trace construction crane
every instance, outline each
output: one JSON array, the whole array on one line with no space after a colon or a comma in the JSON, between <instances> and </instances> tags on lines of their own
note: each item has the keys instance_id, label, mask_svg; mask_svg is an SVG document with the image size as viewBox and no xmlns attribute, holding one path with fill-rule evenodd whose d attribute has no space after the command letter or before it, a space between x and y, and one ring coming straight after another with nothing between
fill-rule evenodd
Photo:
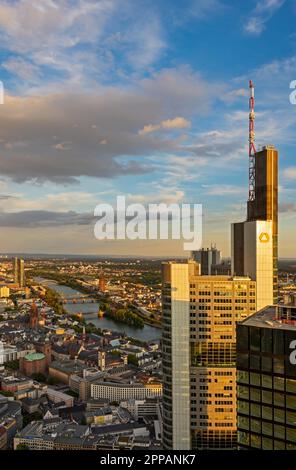
<instances>
[{"instance_id":1,"label":"construction crane","mask_svg":"<svg viewBox=\"0 0 296 470\"><path fill-rule=\"evenodd\" d=\"M254 142L255 140L254 123L255 117L254 106L255 102L254 93L254 86L252 80L250 80L249 83L250 94L249 99L249 201L255 201L255 156L256 150Z\"/></svg>"}]
</instances>

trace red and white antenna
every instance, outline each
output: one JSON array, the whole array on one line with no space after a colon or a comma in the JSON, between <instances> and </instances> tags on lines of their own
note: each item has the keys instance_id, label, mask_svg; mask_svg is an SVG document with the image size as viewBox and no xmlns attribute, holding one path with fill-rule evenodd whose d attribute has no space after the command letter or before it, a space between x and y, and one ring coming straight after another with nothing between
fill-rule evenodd
<instances>
[{"instance_id":1,"label":"red and white antenna","mask_svg":"<svg viewBox=\"0 0 296 470\"><path fill-rule=\"evenodd\" d=\"M254 143L255 138L254 125L255 116L254 107L255 102L254 95L254 86L252 80L250 80L249 83L250 94L249 101L249 201L255 201L255 155L256 151Z\"/></svg>"}]
</instances>

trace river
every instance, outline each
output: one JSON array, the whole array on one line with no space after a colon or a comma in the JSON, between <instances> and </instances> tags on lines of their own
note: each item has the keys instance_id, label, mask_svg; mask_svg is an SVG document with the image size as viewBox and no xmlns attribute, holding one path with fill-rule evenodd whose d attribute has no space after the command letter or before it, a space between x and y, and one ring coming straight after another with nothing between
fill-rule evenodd
<instances>
[{"instance_id":1,"label":"river","mask_svg":"<svg viewBox=\"0 0 296 470\"><path fill-rule=\"evenodd\" d=\"M86 303L64 304L65 310L70 313L83 313L84 318L87 323L92 323L99 328L113 330L111 331L123 332L128 336L144 341L158 340L161 336L161 329L150 326L145 324L143 328L134 328L134 327L116 322L109 318L101 317L103 318L98 318L99 302L95 302L93 303ZM81 293L78 291L67 286L57 284L55 281L42 278L36 278L36 281L54 290L64 298L68 298L81 297Z\"/></svg>"}]
</instances>

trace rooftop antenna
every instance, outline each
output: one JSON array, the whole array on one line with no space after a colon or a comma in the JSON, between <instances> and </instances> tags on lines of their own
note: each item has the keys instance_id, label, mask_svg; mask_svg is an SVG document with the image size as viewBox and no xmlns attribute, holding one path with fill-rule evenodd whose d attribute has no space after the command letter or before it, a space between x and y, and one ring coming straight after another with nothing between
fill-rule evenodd
<instances>
[{"instance_id":1,"label":"rooftop antenna","mask_svg":"<svg viewBox=\"0 0 296 470\"><path fill-rule=\"evenodd\" d=\"M255 201L255 157L256 149L254 143L255 138L254 125L255 116L254 107L255 102L254 93L254 86L252 80L250 80L249 83L250 94L249 99L249 201Z\"/></svg>"}]
</instances>

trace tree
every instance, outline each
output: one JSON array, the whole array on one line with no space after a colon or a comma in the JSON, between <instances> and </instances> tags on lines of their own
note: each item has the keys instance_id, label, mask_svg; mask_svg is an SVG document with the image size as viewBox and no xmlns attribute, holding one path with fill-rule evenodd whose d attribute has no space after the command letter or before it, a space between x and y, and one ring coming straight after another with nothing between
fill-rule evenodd
<instances>
[{"instance_id":1,"label":"tree","mask_svg":"<svg viewBox=\"0 0 296 470\"><path fill-rule=\"evenodd\" d=\"M42 383L46 382L46 376L44 374L40 373L33 373L32 376L32 378L38 382L44 382Z\"/></svg>"},{"instance_id":2,"label":"tree","mask_svg":"<svg viewBox=\"0 0 296 470\"><path fill-rule=\"evenodd\" d=\"M128 357L128 364L132 364L133 365L138 366L138 361L137 357L133 354L129 354Z\"/></svg>"},{"instance_id":3,"label":"tree","mask_svg":"<svg viewBox=\"0 0 296 470\"><path fill-rule=\"evenodd\" d=\"M30 450L28 446L26 444L22 443L21 443L17 445L16 450Z\"/></svg>"}]
</instances>

